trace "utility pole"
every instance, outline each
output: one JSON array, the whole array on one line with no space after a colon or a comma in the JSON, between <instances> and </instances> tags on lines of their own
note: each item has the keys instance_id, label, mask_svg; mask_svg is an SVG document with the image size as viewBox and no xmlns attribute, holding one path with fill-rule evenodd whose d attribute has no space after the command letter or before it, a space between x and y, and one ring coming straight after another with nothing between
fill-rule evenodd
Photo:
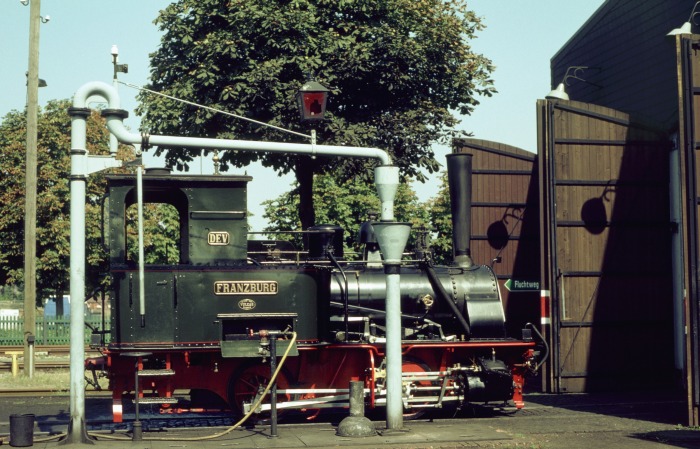
<instances>
[{"instance_id":1,"label":"utility pole","mask_svg":"<svg viewBox=\"0 0 700 449\"><path fill-rule=\"evenodd\" d=\"M24 269L24 374L29 377L33 376L34 355L28 342L29 338L33 341L36 325L36 243L37 189L37 154L39 66L39 39L41 19L40 12L40 0L30 0L29 56L27 80L27 130L25 183L24 252L25 256Z\"/></svg>"}]
</instances>

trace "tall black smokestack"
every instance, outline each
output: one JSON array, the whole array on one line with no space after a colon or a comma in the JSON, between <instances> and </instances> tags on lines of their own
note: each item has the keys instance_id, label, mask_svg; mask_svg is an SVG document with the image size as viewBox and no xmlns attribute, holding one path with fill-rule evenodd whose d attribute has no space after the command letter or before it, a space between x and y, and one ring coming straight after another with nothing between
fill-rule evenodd
<instances>
[{"instance_id":1,"label":"tall black smokestack","mask_svg":"<svg viewBox=\"0 0 700 449\"><path fill-rule=\"evenodd\" d=\"M448 178L452 216L453 236L453 261L456 266L469 267L473 265L470 248L471 224L471 197L472 155L464 153L447 154Z\"/></svg>"}]
</instances>

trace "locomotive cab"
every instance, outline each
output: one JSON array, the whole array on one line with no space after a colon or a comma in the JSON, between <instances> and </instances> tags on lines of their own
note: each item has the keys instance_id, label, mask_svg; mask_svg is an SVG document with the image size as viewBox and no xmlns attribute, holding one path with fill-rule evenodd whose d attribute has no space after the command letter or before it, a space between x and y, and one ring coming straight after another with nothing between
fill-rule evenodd
<instances>
[{"instance_id":1,"label":"locomotive cab","mask_svg":"<svg viewBox=\"0 0 700 449\"><path fill-rule=\"evenodd\" d=\"M180 233L177 249L179 253L179 263L187 265L239 265L247 263L247 184L252 178L248 176L172 176L168 169L147 170L143 178L143 202L150 204L169 204L177 211ZM137 202L136 175L112 175L107 177L109 192L109 213L110 263L112 267L137 263L133 255L127 252L129 234L135 231L134 217L126 212Z\"/></svg>"},{"instance_id":2,"label":"locomotive cab","mask_svg":"<svg viewBox=\"0 0 700 449\"><path fill-rule=\"evenodd\" d=\"M137 196L136 177L132 175L113 175L108 177L109 193L109 225L110 261L114 292L112 323L114 339L109 348L128 348L151 349L161 347L220 347L225 357L249 352L230 348L244 345L242 335L252 334L261 329L298 332L300 341L318 341L319 327L316 315L325 308L317 299L324 289L318 287L319 275L301 266L261 270L248 261L247 217L246 194L250 176L181 176L159 171L143 175L143 199L147 222L159 224L165 215L179 226L180 236L170 244L168 259L164 260L155 235L147 235L144 241L144 258L146 262L143 283L145 305L140 304L134 217Z\"/></svg>"}]
</instances>

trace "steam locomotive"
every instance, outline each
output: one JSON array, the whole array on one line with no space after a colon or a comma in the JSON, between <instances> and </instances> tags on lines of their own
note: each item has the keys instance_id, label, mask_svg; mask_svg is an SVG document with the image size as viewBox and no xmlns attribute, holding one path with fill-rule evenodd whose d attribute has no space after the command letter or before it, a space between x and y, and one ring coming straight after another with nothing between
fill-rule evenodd
<instances>
[{"instance_id":1,"label":"steam locomotive","mask_svg":"<svg viewBox=\"0 0 700 449\"><path fill-rule=\"evenodd\" d=\"M246 412L271 377L270 361L289 354L277 378L276 409L299 409L314 416L320 409L348 407L348 382L363 380L369 409L386 405L386 274L372 221L363 223L359 237L364 249L361 260L347 261L343 253L344 230L334 225L318 225L306 231L307 250L297 251L286 242L249 240L247 220L247 176L201 175L175 175L163 170L146 172L142 177L142 203L169 203L177 212L179 223L178 262L147 264L142 274L129 253L128 209L139 201L135 175L108 175L108 240L111 277L111 338L102 348L113 397L113 420L123 421L123 399L135 392L141 403L175 403L175 390L214 393L238 413ZM435 266L425 239L419 238L414 252L405 254L400 267L402 398L406 417L452 404L513 402L520 409L525 375L536 370L542 362L539 332L529 323L515 339L506 335L504 310L496 277L491 267L472 264L469 252L469 183L471 155L457 154L448 156L454 230L454 262L448 266ZM268 399L255 411L264 412L271 407Z\"/></svg>"}]
</instances>

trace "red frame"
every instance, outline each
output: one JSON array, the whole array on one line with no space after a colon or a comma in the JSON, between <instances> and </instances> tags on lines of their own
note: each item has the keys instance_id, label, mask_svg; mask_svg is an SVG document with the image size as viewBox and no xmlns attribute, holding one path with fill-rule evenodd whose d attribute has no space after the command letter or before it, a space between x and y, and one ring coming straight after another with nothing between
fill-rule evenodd
<instances>
[{"instance_id":1,"label":"red frame","mask_svg":"<svg viewBox=\"0 0 700 449\"><path fill-rule=\"evenodd\" d=\"M368 407L377 408L375 369L384 357L383 346L371 344L349 344L319 345L298 344L299 356L287 358L285 368L302 388L347 388L351 380L363 380L370 392ZM175 371L175 376L150 378L141 384L139 394L142 398L144 390L151 390L161 397L171 397L175 389L208 389L227 401L230 378L247 364L255 362L260 359L234 358L222 358L219 348L210 346L206 348L149 350L153 356L166 361L166 367ZM402 355L418 360L435 371L444 371L455 363L477 356L486 356L495 351L497 357L510 366L515 388L512 400L517 408L524 407L523 396L524 376L529 370L527 361L533 357L535 341L469 341L467 342L416 343L402 344ZM106 363L113 395L113 420L120 423L123 418L121 405L124 392L131 392L134 388L134 358L119 357L120 350L106 350Z\"/></svg>"}]
</instances>

